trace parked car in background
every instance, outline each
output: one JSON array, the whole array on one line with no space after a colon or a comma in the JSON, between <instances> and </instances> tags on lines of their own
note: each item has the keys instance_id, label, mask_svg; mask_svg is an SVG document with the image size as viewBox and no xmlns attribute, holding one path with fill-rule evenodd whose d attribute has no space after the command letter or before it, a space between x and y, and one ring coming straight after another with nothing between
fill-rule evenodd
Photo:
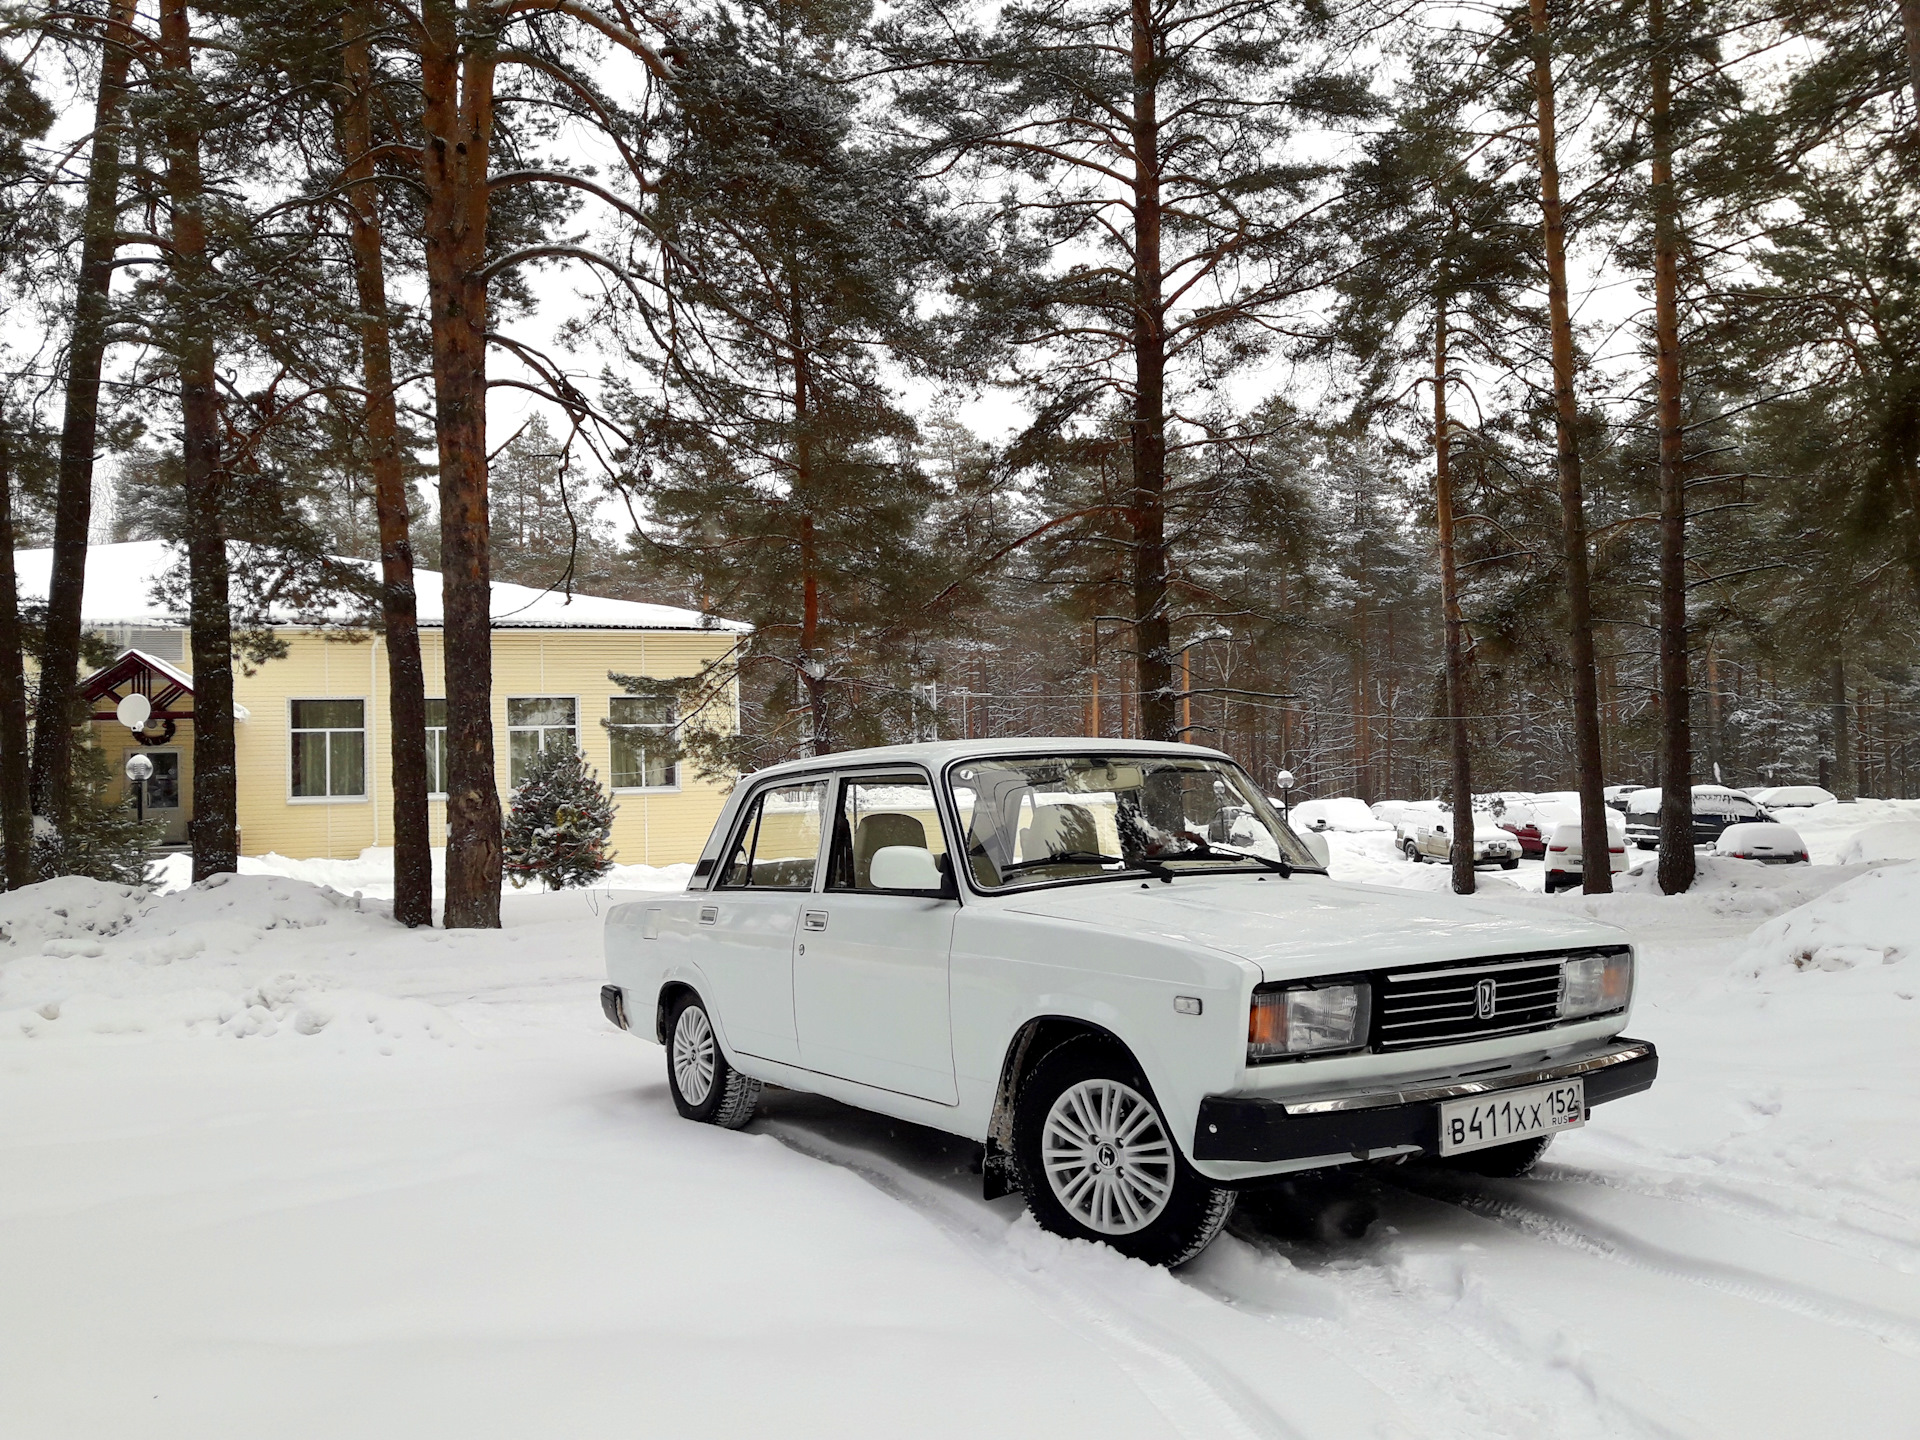
<instances>
[{"instance_id":1,"label":"parked car in background","mask_svg":"<svg viewBox=\"0 0 1920 1440\"><path fill-rule=\"evenodd\" d=\"M1692 795L1693 842L1697 846L1713 844L1728 826L1744 822L1769 821L1773 817L1755 801L1742 793L1723 785L1694 785ZM1660 827L1659 816L1662 790L1648 787L1629 796L1625 822L1627 839L1640 850L1658 849Z\"/></svg>"},{"instance_id":2,"label":"parked car in background","mask_svg":"<svg viewBox=\"0 0 1920 1440\"><path fill-rule=\"evenodd\" d=\"M1624 813L1627 808L1627 800L1629 796L1647 787L1637 784L1610 785L1603 788L1604 803L1610 808Z\"/></svg>"},{"instance_id":3,"label":"parked car in background","mask_svg":"<svg viewBox=\"0 0 1920 1440\"><path fill-rule=\"evenodd\" d=\"M1546 842L1539 821L1530 814L1523 816L1517 815L1510 809L1507 815L1498 822L1501 828L1513 836L1520 847L1521 855L1526 858L1539 858L1545 854Z\"/></svg>"},{"instance_id":4,"label":"parked car in background","mask_svg":"<svg viewBox=\"0 0 1920 1440\"><path fill-rule=\"evenodd\" d=\"M1396 839L1403 853L1414 863L1429 861L1450 862L1452 852L1451 811L1417 816L1396 829ZM1518 840L1495 823L1491 815L1475 814L1473 847L1475 865L1496 864L1505 869L1518 867L1521 853Z\"/></svg>"},{"instance_id":5,"label":"parked car in background","mask_svg":"<svg viewBox=\"0 0 1920 1440\"><path fill-rule=\"evenodd\" d=\"M1837 803L1837 798L1830 790L1814 785L1790 785L1763 788L1752 796L1757 804L1770 811L1786 809L1802 809L1824 804Z\"/></svg>"},{"instance_id":6,"label":"parked car in background","mask_svg":"<svg viewBox=\"0 0 1920 1440\"><path fill-rule=\"evenodd\" d=\"M1744 822L1730 826L1721 832L1714 845L1714 853L1725 857L1751 860L1771 864L1810 863L1810 857L1806 843L1795 829L1784 824L1763 822Z\"/></svg>"},{"instance_id":7,"label":"parked car in background","mask_svg":"<svg viewBox=\"0 0 1920 1440\"><path fill-rule=\"evenodd\" d=\"M1580 824L1576 821L1556 824L1550 832L1546 849L1545 886L1547 893L1581 887L1584 882L1584 859ZM1628 868L1625 823L1616 815L1608 814L1609 868L1611 873L1620 873Z\"/></svg>"},{"instance_id":8,"label":"parked car in background","mask_svg":"<svg viewBox=\"0 0 1920 1440\"><path fill-rule=\"evenodd\" d=\"M1058 738L915 744L790 761L740 780L682 894L651 894L608 911L602 1009L612 1023L660 1041L672 1103L687 1120L735 1129L750 1120L764 1083L799 1089L978 1143L988 1198L1020 1190L1039 1226L1156 1263L1179 1264L1213 1240L1241 1190L1297 1173L1429 1155L1483 1174L1520 1175L1557 1133L1584 1124L1592 1106L1650 1087L1659 1062L1653 1045L1626 1037L1635 956L1620 931L1580 916L1516 913L1464 899L1333 881L1230 757L1193 745ZM1232 812L1231 840L1209 835Z\"/></svg>"}]
</instances>

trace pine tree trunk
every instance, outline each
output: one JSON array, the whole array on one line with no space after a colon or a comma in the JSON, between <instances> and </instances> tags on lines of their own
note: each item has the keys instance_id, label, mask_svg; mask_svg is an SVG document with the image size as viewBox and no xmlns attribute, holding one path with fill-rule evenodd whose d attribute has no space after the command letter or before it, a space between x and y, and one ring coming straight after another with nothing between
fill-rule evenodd
<instances>
[{"instance_id":1,"label":"pine tree trunk","mask_svg":"<svg viewBox=\"0 0 1920 1440\"><path fill-rule=\"evenodd\" d=\"M811 397L798 274L791 276L789 301L792 307L790 325L794 352L795 494L801 507L800 544L802 603L800 648L802 681L808 704L808 754L817 756L831 753L833 748L820 643L820 590L816 528L812 510L816 495L811 438Z\"/></svg>"},{"instance_id":2,"label":"pine tree trunk","mask_svg":"<svg viewBox=\"0 0 1920 1440\"><path fill-rule=\"evenodd\" d=\"M1840 803L1853 803L1857 797L1850 713L1843 658L1837 655L1832 664L1830 713L1833 733L1833 762L1830 787Z\"/></svg>"},{"instance_id":3,"label":"pine tree trunk","mask_svg":"<svg viewBox=\"0 0 1920 1440\"><path fill-rule=\"evenodd\" d=\"M1900 0L1907 63L1916 123L1920 126L1920 0Z\"/></svg>"},{"instance_id":4,"label":"pine tree trunk","mask_svg":"<svg viewBox=\"0 0 1920 1440\"><path fill-rule=\"evenodd\" d=\"M1473 795L1467 711L1463 632L1457 580L1447 392L1449 340L1447 307L1440 305L1435 322L1434 410L1435 492L1443 612L1445 683L1448 711L1452 813L1450 854L1453 892L1462 895L1475 894Z\"/></svg>"},{"instance_id":5,"label":"pine tree trunk","mask_svg":"<svg viewBox=\"0 0 1920 1440\"><path fill-rule=\"evenodd\" d=\"M449 928L498 928L502 871L502 814L496 778L491 700L490 554L485 416L487 288L484 267L489 213L488 166L492 126L493 61L487 53L461 52L460 13L453 0L426 0L421 52L425 145L422 173L427 193L425 231L438 449L446 669L448 800L444 924Z\"/></svg>"},{"instance_id":6,"label":"pine tree trunk","mask_svg":"<svg viewBox=\"0 0 1920 1440\"><path fill-rule=\"evenodd\" d=\"M1580 796L1583 857L1602 857L1598 863L1582 861L1584 893L1612 892L1598 717L1598 698L1576 398L1574 388L1575 362L1565 250L1565 222L1558 171L1552 51L1546 0L1529 0L1530 23L1535 43L1533 71L1550 318L1551 359L1556 417L1558 487L1562 519L1572 674L1577 786Z\"/></svg>"},{"instance_id":7,"label":"pine tree trunk","mask_svg":"<svg viewBox=\"0 0 1920 1440\"><path fill-rule=\"evenodd\" d=\"M189 633L194 685L192 872L195 881L238 869L237 796L231 638L230 581L225 534L225 479L221 466L214 341L210 311L212 288L205 219L197 96L193 82L187 0L159 0L159 52L168 97L165 123L166 179L172 218L169 288L172 293L180 393L189 580Z\"/></svg>"},{"instance_id":8,"label":"pine tree trunk","mask_svg":"<svg viewBox=\"0 0 1920 1440\"><path fill-rule=\"evenodd\" d=\"M340 113L341 150L347 189L349 235L361 315L362 364L382 571L382 606L389 675L394 844L395 919L410 927L431 926L433 905L426 738L426 702L410 536L410 508L399 438L384 270L382 219L372 154L370 35L379 18L370 0L358 0L343 17L345 100Z\"/></svg>"},{"instance_id":9,"label":"pine tree trunk","mask_svg":"<svg viewBox=\"0 0 1920 1440\"><path fill-rule=\"evenodd\" d=\"M1691 707L1687 621L1686 547L1687 531L1678 292L1679 206L1673 175L1672 52L1666 30L1665 0L1650 0L1652 186L1659 475L1660 540L1658 629L1662 735L1660 838L1657 877L1663 893L1671 895L1690 889L1696 869L1693 837Z\"/></svg>"},{"instance_id":10,"label":"pine tree trunk","mask_svg":"<svg viewBox=\"0 0 1920 1440\"><path fill-rule=\"evenodd\" d=\"M8 891L32 883L31 851L32 825L27 744L27 695L24 668L24 643L21 629L14 563L16 541L12 507L11 452L3 424L0 420L0 879Z\"/></svg>"},{"instance_id":11,"label":"pine tree trunk","mask_svg":"<svg viewBox=\"0 0 1920 1440\"><path fill-rule=\"evenodd\" d=\"M1165 415L1165 308L1162 290L1162 203L1157 104L1157 82L1152 7L1148 0L1133 0L1131 57L1133 82L1134 198L1135 230L1133 343L1135 366L1135 392L1131 439L1133 487L1129 508L1133 533L1133 595L1141 738L1162 741L1178 740L1168 589L1169 558L1165 530L1166 452Z\"/></svg>"},{"instance_id":12,"label":"pine tree trunk","mask_svg":"<svg viewBox=\"0 0 1920 1440\"><path fill-rule=\"evenodd\" d=\"M74 732L70 717L75 709L102 365L108 336L108 307L115 258L123 123L131 49L132 0L113 0L102 40L102 61L89 163L88 186L81 220L82 240L68 357L47 611L39 677L39 723L34 732L31 783L34 809L57 825L64 824L69 805Z\"/></svg>"}]
</instances>

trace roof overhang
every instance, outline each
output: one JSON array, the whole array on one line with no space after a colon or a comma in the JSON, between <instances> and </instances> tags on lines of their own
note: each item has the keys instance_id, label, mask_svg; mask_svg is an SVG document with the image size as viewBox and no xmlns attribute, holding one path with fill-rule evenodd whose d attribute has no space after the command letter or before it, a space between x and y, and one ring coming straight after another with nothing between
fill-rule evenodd
<instances>
[{"instance_id":1,"label":"roof overhang","mask_svg":"<svg viewBox=\"0 0 1920 1440\"><path fill-rule=\"evenodd\" d=\"M109 701L106 711L93 710L88 718L95 721L112 721L118 719L114 708L119 698L138 692L150 701L152 721L178 721L194 718L192 677L168 662L136 649L129 649L82 681L80 691L91 707ZM234 720L241 723L250 718L250 711L236 703L233 707Z\"/></svg>"}]
</instances>

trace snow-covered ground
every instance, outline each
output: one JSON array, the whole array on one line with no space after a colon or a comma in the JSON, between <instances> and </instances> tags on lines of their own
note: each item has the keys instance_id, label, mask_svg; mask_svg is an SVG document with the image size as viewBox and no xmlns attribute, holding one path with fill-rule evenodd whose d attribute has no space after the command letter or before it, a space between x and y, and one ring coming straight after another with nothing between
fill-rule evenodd
<instances>
[{"instance_id":1,"label":"snow-covered ground","mask_svg":"<svg viewBox=\"0 0 1920 1440\"><path fill-rule=\"evenodd\" d=\"M599 920L619 890L506 895L502 932L404 932L387 918L380 854L355 862L261 862L225 882L155 896L69 880L0 898L0 1434L10 1437L593 1437L605 1435L1284 1437L1900 1437L1920 1431L1920 863L1776 867L1705 858L1697 892L1668 900L1642 871L1609 898L1538 894L1540 865L1484 874L1483 904L1580 909L1628 928L1641 949L1635 1032L1661 1046L1661 1082L1560 1139L1535 1177L1506 1183L1394 1171L1356 1185L1381 1216L1363 1240L1324 1242L1248 1210L1199 1261L1172 1275L1041 1234L1013 1200L982 1202L967 1144L797 1094L773 1091L748 1132L723 1134L675 1118L656 1046L608 1027L598 1014ZM1446 891L1446 869L1395 857L1389 832L1330 832L1337 874ZM1920 821L1920 806L1885 804L1799 826L1828 862L1869 826ZM685 872L620 874L623 889L679 886Z\"/></svg>"}]
</instances>

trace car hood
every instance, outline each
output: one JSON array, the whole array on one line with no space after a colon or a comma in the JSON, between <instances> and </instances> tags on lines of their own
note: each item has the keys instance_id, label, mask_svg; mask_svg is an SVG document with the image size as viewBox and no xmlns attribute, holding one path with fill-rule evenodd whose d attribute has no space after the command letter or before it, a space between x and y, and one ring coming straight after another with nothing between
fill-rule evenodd
<instances>
[{"instance_id":1,"label":"car hood","mask_svg":"<svg viewBox=\"0 0 1920 1440\"><path fill-rule=\"evenodd\" d=\"M1009 905L1014 912L1082 923L1123 934L1146 935L1229 953L1258 965L1267 981L1582 945L1623 943L1625 935L1614 927L1570 916L1518 914L1496 905L1402 889L1337 882L1322 876L1304 874L1264 882L1253 876L1181 879L1147 887L1121 882L1069 887L1019 897Z\"/></svg>"}]
</instances>

